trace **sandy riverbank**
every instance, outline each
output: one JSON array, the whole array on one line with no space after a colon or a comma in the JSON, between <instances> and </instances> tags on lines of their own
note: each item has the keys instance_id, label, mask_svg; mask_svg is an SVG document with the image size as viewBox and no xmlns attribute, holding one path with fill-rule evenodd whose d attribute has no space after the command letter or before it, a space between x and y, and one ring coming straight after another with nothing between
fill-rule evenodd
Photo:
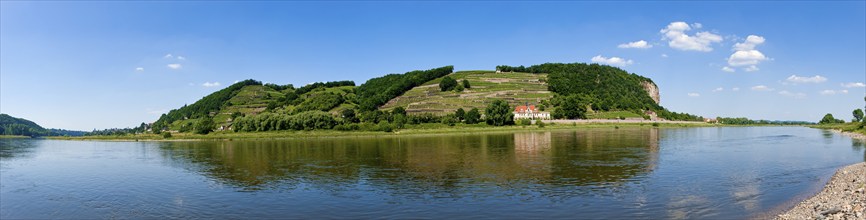
<instances>
[{"instance_id":1,"label":"sandy riverbank","mask_svg":"<svg viewBox=\"0 0 866 220\"><path fill-rule=\"evenodd\" d=\"M801 202L793 208L775 217L782 220L795 219L866 219L866 163L863 162L847 166L838 170L820 193L806 200Z\"/></svg>"}]
</instances>

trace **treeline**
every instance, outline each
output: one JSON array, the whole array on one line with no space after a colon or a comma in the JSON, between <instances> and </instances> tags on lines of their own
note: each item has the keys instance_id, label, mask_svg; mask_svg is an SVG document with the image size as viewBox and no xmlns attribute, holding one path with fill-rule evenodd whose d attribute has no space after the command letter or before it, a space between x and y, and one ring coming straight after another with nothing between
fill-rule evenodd
<instances>
[{"instance_id":1,"label":"treeline","mask_svg":"<svg viewBox=\"0 0 866 220\"><path fill-rule=\"evenodd\" d=\"M362 111L371 111L384 104L390 100L405 93L407 91L415 87L437 78L445 76L453 72L453 66L447 66L428 70L419 70L408 72L404 74L391 74L376 78L371 79L356 88L356 94Z\"/></svg>"},{"instance_id":2,"label":"treeline","mask_svg":"<svg viewBox=\"0 0 866 220\"><path fill-rule=\"evenodd\" d=\"M172 110L167 113L162 115L154 124L154 131L162 130L175 121L180 120L207 117L210 112L218 112L227 102L231 98L236 95L239 90L248 85L263 85L260 81L249 79L247 80L241 81L223 89L206 96L190 105L185 105L181 108Z\"/></svg>"},{"instance_id":3,"label":"treeline","mask_svg":"<svg viewBox=\"0 0 866 220\"><path fill-rule=\"evenodd\" d=\"M549 103L555 108L551 116L555 118L576 119L585 119L588 108L597 111L613 111L617 110L634 111L644 115L644 111L649 110L654 112L660 117L668 120L689 121L703 121L702 117L684 113L673 112L665 109L656 103L644 89L642 83L653 83L651 79L610 66L596 64L574 63L546 63L529 67L519 66L515 67L502 65L496 67L498 71L507 72L547 73L548 90L557 94Z\"/></svg>"},{"instance_id":4,"label":"treeline","mask_svg":"<svg viewBox=\"0 0 866 220\"><path fill-rule=\"evenodd\" d=\"M306 85L295 90L296 95L301 95L309 92L319 88L328 88L346 86L355 86L355 82L353 81L345 80L347 81L336 81L321 83L323 82L318 82ZM282 90L278 90L276 91L280 91Z\"/></svg>"},{"instance_id":5,"label":"treeline","mask_svg":"<svg viewBox=\"0 0 866 220\"><path fill-rule=\"evenodd\" d=\"M88 134L88 132L84 131L67 130L63 129L48 129L50 132L58 136L84 136Z\"/></svg>"},{"instance_id":6,"label":"treeline","mask_svg":"<svg viewBox=\"0 0 866 220\"><path fill-rule=\"evenodd\" d=\"M0 114L0 135L16 135L36 137L39 136L52 136L57 135L50 131L40 126L34 122L21 118L16 118L6 114Z\"/></svg>"},{"instance_id":7,"label":"treeline","mask_svg":"<svg viewBox=\"0 0 866 220\"><path fill-rule=\"evenodd\" d=\"M737 118L729 117L717 117L716 122L721 124L742 125L801 125L814 124L813 122L797 121L782 121L760 120L753 120L743 117L735 117Z\"/></svg>"},{"instance_id":8,"label":"treeline","mask_svg":"<svg viewBox=\"0 0 866 220\"><path fill-rule=\"evenodd\" d=\"M270 112L237 118L233 124L232 130L236 132L248 132L294 130L327 130L331 129L345 131L381 131L390 132L397 129L401 129L408 125L435 123L441 123L446 125L453 126L459 123L474 124L485 122L490 125L497 126L511 125L515 124L513 120L512 109L505 101L495 100L487 108L483 117L479 109L473 108L467 112L461 108L454 113L441 116L428 113L413 115L408 115L403 107L398 107L390 111L373 110L358 113L353 109L346 109L337 116L327 112L315 110L302 112L295 114L285 114Z\"/></svg>"},{"instance_id":9,"label":"treeline","mask_svg":"<svg viewBox=\"0 0 866 220\"><path fill-rule=\"evenodd\" d=\"M114 136L132 134L143 133L149 130L148 124L142 122L139 126L130 128L113 128L98 130L96 129L83 135L87 136L102 136L109 135Z\"/></svg>"}]
</instances>

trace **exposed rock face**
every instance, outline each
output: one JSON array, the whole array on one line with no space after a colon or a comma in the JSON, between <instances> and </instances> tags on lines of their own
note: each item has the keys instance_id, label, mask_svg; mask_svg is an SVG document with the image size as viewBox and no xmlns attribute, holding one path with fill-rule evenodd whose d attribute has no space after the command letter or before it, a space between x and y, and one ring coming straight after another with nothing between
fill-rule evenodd
<instances>
[{"instance_id":1,"label":"exposed rock face","mask_svg":"<svg viewBox=\"0 0 866 220\"><path fill-rule=\"evenodd\" d=\"M657 86L657 85L652 82L646 81L640 83L643 87L643 88L654 101L657 105L658 104L660 103L660 99L659 90Z\"/></svg>"}]
</instances>

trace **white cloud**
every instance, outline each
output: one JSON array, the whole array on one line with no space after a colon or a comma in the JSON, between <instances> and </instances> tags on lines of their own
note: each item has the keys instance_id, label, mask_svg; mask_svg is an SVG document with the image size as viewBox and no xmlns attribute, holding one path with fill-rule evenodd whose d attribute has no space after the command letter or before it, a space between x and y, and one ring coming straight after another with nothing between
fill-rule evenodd
<instances>
[{"instance_id":1,"label":"white cloud","mask_svg":"<svg viewBox=\"0 0 866 220\"><path fill-rule=\"evenodd\" d=\"M720 70L727 72L735 72L736 70L730 67L726 66L724 67Z\"/></svg>"},{"instance_id":2,"label":"white cloud","mask_svg":"<svg viewBox=\"0 0 866 220\"><path fill-rule=\"evenodd\" d=\"M728 59L728 64L731 66L753 66L758 64L762 61L764 61L768 59L764 54L757 50L747 50L745 51L737 51L732 54Z\"/></svg>"},{"instance_id":3,"label":"white cloud","mask_svg":"<svg viewBox=\"0 0 866 220\"><path fill-rule=\"evenodd\" d=\"M756 91L771 91L775 90L764 85L759 85L757 86L751 87L751 90Z\"/></svg>"},{"instance_id":4,"label":"white cloud","mask_svg":"<svg viewBox=\"0 0 866 220\"><path fill-rule=\"evenodd\" d=\"M819 94L824 95L828 95L843 94L847 94L848 92L848 90L822 90L824 91L820 91Z\"/></svg>"},{"instance_id":5,"label":"white cloud","mask_svg":"<svg viewBox=\"0 0 866 220\"><path fill-rule=\"evenodd\" d=\"M177 56L176 58L179 60L185 60L186 58L182 56Z\"/></svg>"},{"instance_id":6,"label":"white cloud","mask_svg":"<svg viewBox=\"0 0 866 220\"><path fill-rule=\"evenodd\" d=\"M743 51L754 50L754 49L757 45L762 44L766 41L763 37L754 35L749 35L743 43L736 43L733 48L737 51Z\"/></svg>"},{"instance_id":7,"label":"white cloud","mask_svg":"<svg viewBox=\"0 0 866 220\"><path fill-rule=\"evenodd\" d=\"M717 92L724 91L724 88L723 87L719 87L717 88L712 90L712 92Z\"/></svg>"},{"instance_id":8,"label":"white cloud","mask_svg":"<svg viewBox=\"0 0 866 220\"><path fill-rule=\"evenodd\" d=\"M600 55L599 55L592 58L591 59L592 62L610 65L617 66L625 66L633 64L633 60L628 60L621 58L617 57L613 57L607 58Z\"/></svg>"},{"instance_id":9,"label":"white cloud","mask_svg":"<svg viewBox=\"0 0 866 220\"><path fill-rule=\"evenodd\" d=\"M849 83L842 83L841 86L847 88L862 87L866 87L866 84L865 84L861 82L851 82Z\"/></svg>"},{"instance_id":10,"label":"white cloud","mask_svg":"<svg viewBox=\"0 0 866 220\"><path fill-rule=\"evenodd\" d=\"M786 80L787 82L794 83L819 83L827 81L827 78L824 77L819 75L816 75L812 77L800 76L794 75L790 75Z\"/></svg>"},{"instance_id":11,"label":"white cloud","mask_svg":"<svg viewBox=\"0 0 866 220\"><path fill-rule=\"evenodd\" d=\"M648 44L647 42L643 40L638 40L640 41L631 42L618 45L618 48L626 48L624 49L630 48L643 49L647 49L652 48L652 45Z\"/></svg>"},{"instance_id":12,"label":"white cloud","mask_svg":"<svg viewBox=\"0 0 866 220\"><path fill-rule=\"evenodd\" d=\"M738 91L741 89L739 87L735 87L730 90L734 91Z\"/></svg>"},{"instance_id":13,"label":"white cloud","mask_svg":"<svg viewBox=\"0 0 866 220\"><path fill-rule=\"evenodd\" d=\"M688 93L687 95L690 97L698 97L701 95L698 93Z\"/></svg>"},{"instance_id":14,"label":"white cloud","mask_svg":"<svg viewBox=\"0 0 866 220\"><path fill-rule=\"evenodd\" d=\"M806 96L806 94L802 93L794 93L784 90L782 92L781 90L778 94L785 96L801 99L799 98L805 98Z\"/></svg>"},{"instance_id":15,"label":"white cloud","mask_svg":"<svg viewBox=\"0 0 866 220\"><path fill-rule=\"evenodd\" d=\"M182 67L182 65L178 63L174 63L176 64L168 64L167 67L171 69L181 69Z\"/></svg>"},{"instance_id":16,"label":"white cloud","mask_svg":"<svg viewBox=\"0 0 866 220\"><path fill-rule=\"evenodd\" d=\"M763 37L754 35L749 35L744 42L740 43L736 43L733 48L735 52L731 55L729 57L727 61L729 66L737 67L748 66L743 70L750 72L759 70L757 65L764 61L771 59L767 57L762 53L754 48L766 41Z\"/></svg>"},{"instance_id":17,"label":"white cloud","mask_svg":"<svg viewBox=\"0 0 866 220\"><path fill-rule=\"evenodd\" d=\"M218 82L206 82L202 84L202 86L207 87L213 87L222 85Z\"/></svg>"},{"instance_id":18,"label":"white cloud","mask_svg":"<svg viewBox=\"0 0 866 220\"><path fill-rule=\"evenodd\" d=\"M171 54L167 54L163 57L166 58L171 58L174 56Z\"/></svg>"},{"instance_id":19,"label":"white cloud","mask_svg":"<svg viewBox=\"0 0 866 220\"><path fill-rule=\"evenodd\" d=\"M666 58L669 56L666 54L661 54L661 57Z\"/></svg>"},{"instance_id":20,"label":"white cloud","mask_svg":"<svg viewBox=\"0 0 866 220\"><path fill-rule=\"evenodd\" d=\"M685 33L693 28L690 25L684 22L673 22L659 32L663 34L662 40L669 40L668 45L672 48L687 51L695 51L708 52L714 50L711 46L712 43L718 43L722 41L722 37L718 35L707 32L698 32L692 36ZM702 25L698 23L691 25L697 29L702 27Z\"/></svg>"},{"instance_id":21,"label":"white cloud","mask_svg":"<svg viewBox=\"0 0 866 220\"><path fill-rule=\"evenodd\" d=\"M139 67L135 68L135 71L142 72L140 71L144 71L144 68L142 67Z\"/></svg>"}]
</instances>

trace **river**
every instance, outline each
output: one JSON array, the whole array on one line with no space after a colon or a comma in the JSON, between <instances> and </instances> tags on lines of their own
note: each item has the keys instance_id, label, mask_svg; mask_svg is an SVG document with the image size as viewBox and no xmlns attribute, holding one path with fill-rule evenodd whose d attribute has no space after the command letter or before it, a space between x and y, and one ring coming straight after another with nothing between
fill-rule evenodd
<instances>
[{"instance_id":1,"label":"river","mask_svg":"<svg viewBox=\"0 0 866 220\"><path fill-rule=\"evenodd\" d=\"M0 218L392 218L496 218L707 219L739 219L759 217L791 205L795 201L818 191L838 167L866 160L864 143L832 132L801 127L741 127L657 128L608 128L502 133L258 140L143 142L72 141L33 139L0 139Z\"/></svg>"}]
</instances>

